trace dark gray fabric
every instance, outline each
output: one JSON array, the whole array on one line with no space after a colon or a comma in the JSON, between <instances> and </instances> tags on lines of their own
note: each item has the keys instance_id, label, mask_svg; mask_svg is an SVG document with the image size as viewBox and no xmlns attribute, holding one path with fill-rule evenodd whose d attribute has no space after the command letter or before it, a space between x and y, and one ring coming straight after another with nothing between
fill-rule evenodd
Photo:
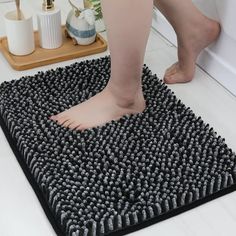
<instances>
[{"instance_id":1,"label":"dark gray fabric","mask_svg":"<svg viewBox=\"0 0 236 236\"><path fill-rule=\"evenodd\" d=\"M91 235L106 235L121 229L130 228L154 218L158 219L172 211L184 207L230 187L235 186L235 153L225 144L225 140L221 137L188 107L183 104L165 84L163 84L144 64L142 78L144 95L146 100L147 106L144 112L134 115L127 115L118 120L82 132L69 130L48 119L50 115L56 114L82 102L102 90L108 81L110 74L110 55L98 59L88 60L65 67L10 81L0 84L0 114L28 169L35 180L48 204L49 209L64 235L74 236Z\"/></svg>"}]
</instances>

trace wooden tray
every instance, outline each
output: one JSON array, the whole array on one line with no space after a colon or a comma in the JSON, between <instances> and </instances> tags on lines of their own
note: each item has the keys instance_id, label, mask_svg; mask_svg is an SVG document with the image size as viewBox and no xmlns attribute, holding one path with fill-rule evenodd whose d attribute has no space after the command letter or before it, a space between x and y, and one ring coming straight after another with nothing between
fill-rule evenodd
<instances>
[{"instance_id":1,"label":"wooden tray","mask_svg":"<svg viewBox=\"0 0 236 236\"><path fill-rule=\"evenodd\" d=\"M23 56L16 56L12 54L8 51L8 45L6 37L0 38L0 49L7 60L12 67L16 70L24 70L50 64L72 59L80 57L98 53L106 51L107 47L107 43L102 36L97 33L95 42L89 45L74 45L71 39L66 37L64 31L66 26L62 26L63 41L63 45L59 48L55 49L44 49L39 46L39 39L37 30L34 32L35 36L35 51L29 55Z\"/></svg>"}]
</instances>

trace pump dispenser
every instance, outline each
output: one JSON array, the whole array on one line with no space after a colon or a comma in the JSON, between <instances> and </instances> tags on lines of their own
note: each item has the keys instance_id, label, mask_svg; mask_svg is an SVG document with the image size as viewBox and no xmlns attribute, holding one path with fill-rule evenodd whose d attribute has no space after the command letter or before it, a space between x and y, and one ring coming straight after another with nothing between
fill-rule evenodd
<instances>
[{"instance_id":1,"label":"pump dispenser","mask_svg":"<svg viewBox=\"0 0 236 236\"><path fill-rule=\"evenodd\" d=\"M53 2L55 1L51 0L44 0L42 7L44 11L47 11L54 10L54 3Z\"/></svg>"},{"instance_id":2,"label":"pump dispenser","mask_svg":"<svg viewBox=\"0 0 236 236\"><path fill-rule=\"evenodd\" d=\"M54 0L44 0L43 2L41 11L39 11L37 15L38 25L39 37L40 45L42 48L49 49L54 49L60 47L62 44L62 40L61 19L61 13L60 9L56 8L54 5Z\"/></svg>"}]
</instances>

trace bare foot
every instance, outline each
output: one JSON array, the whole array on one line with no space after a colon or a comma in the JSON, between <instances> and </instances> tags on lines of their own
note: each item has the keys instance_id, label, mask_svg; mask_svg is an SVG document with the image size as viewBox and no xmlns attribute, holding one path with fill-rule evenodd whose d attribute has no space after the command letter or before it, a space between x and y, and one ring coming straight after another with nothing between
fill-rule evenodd
<instances>
[{"instance_id":1,"label":"bare foot","mask_svg":"<svg viewBox=\"0 0 236 236\"><path fill-rule=\"evenodd\" d=\"M145 101L142 92L136 95L135 99L129 100L122 100L117 98L111 91L111 90L106 87L104 90L89 99L88 100L54 116L50 117L52 120L56 121L61 125L65 127L69 127L71 129L82 130L102 125L112 120L116 120L127 114L133 114L141 112L145 109Z\"/></svg>"},{"instance_id":2,"label":"bare foot","mask_svg":"<svg viewBox=\"0 0 236 236\"><path fill-rule=\"evenodd\" d=\"M179 61L174 64L166 70L164 77L164 82L168 84L181 83L188 82L192 80L194 76L195 72L195 65L197 58L199 54L204 48L208 46L217 39L220 33L220 24L217 22L208 18L204 17L201 23L200 21L198 26L196 23L194 26L190 24L190 29L186 29L186 32L184 32L185 36L182 35L178 36L177 34L178 44L178 57Z\"/></svg>"}]
</instances>

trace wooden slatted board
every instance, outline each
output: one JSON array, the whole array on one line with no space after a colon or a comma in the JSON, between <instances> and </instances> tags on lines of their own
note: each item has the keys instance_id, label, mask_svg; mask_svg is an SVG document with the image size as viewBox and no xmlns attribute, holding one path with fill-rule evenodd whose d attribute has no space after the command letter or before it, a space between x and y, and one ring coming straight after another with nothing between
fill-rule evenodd
<instances>
[{"instance_id":1,"label":"wooden slatted board","mask_svg":"<svg viewBox=\"0 0 236 236\"><path fill-rule=\"evenodd\" d=\"M35 37L35 51L29 55L21 56L17 56L10 53L8 49L7 37L0 38L0 49L8 62L16 70L24 70L46 65L76 58L93 54L99 53L107 50L107 43L101 35L97 33L95 42L89 45L74 45L71 39L66 37L64 32L65 30L65 26L62 26L63 41L63 45L59 48L55 49L44 49L39 46L39 42L38 31L34 31Z\"/></svg>"}]
</instances>

